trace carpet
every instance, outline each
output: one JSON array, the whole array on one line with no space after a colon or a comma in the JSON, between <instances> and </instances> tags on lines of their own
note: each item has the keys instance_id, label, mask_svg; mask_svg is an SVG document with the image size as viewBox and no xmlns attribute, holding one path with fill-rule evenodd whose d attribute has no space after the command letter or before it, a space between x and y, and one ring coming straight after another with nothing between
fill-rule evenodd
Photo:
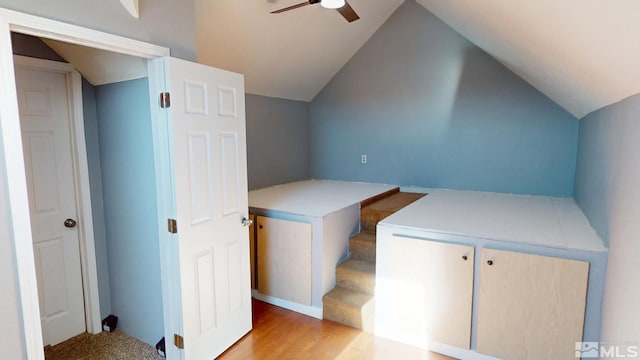
<instances>
[{"instance_id":1,"label":"carpet","mask_svg":"<svg viewBox=\"0 0 640 360\"><path fill-rule=\"evenodd\" d=\"M85 333L72 338L55 346L49 346L45 348L45 360L79 360L83 359L92 360L154 360L163 359L156 352L154 347L128 335L117 329L111 333L103 332L96 335Z\"/></svg>"}]
</instances>

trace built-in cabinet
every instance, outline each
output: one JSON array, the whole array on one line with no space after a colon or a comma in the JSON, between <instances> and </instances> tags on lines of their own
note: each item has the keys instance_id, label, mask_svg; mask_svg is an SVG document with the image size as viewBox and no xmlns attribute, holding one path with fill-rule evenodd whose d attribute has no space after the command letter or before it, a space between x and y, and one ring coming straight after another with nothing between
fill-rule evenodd
<instances>
[{"instance_id":1,"label":"built-in cabinet","mask_svg":"<svg viewBox=\"0 0 640 360\"><path fill-rule=\"evenodd\" d=\"M311 245L312 239L311 224L259 216L257 216L257 259L258 291L262 294L309 306L311 305Z\"/></svg>"},{"instance_id":2,"label":"built-in cabinet","mask_svg":"<svg viewBox=\"0 0 640 360\"><path fill-rule=\"evenodd\" d=\"M451 191L442 190L426 196L382 221L377 229L376 335L423 347L461 359L574 359L576 342L599 341L600 315L607 251L572 199Z\"/></svg>"},{"instance_id":3,"label":"built-in cabinet","mask_svg":"<svg viewBox=\"0 0 640 360\"><path fill-rule=\"evenodd\" d=\"M573 343L582 339L589 263L581 261L490 249L480 249L480 262L474 264L474 247L426 239L393 236L388 244L383 245L385 253L383 267L384 293L379 292L384 311L391 309L380 317L396 331L407 332L427 343L436 342L464 349L471 349L471 340L474 272L479 272L477 336L477 352L505 359L525 359L570 358L574 351Z\"/></svg>"},{"instance_id":4,"label":"built-in cabinet","mask_svg":"<svg viewBox=\"0 0 640 360\"><path fill-rule=\"evenodd\" d=\"M505 359L569 359L575 357L575 342L582 341L589 267L589 262L491 249L483 249L480 263L476 266L480 271L480 281L478 303L477 351L486 354Z\"/></svg>"},{"instance_id":5,"label":"built-in cabinet","mask_svg":"<svg viewBox=\"0 0 640 360\"><path fill-rule=\"evenodd\" d=\"M389 185L320 180L307 180L270 187L249 192L249 209L256 219L254 225L255 235L250 238L254 246L254 282L253 297L275 305L318 318L323 316L322 297L336 286L336 266L348 256L348 238L359 231L360 209L360 202L396 188Z\"/></svg>"}]
</instances>

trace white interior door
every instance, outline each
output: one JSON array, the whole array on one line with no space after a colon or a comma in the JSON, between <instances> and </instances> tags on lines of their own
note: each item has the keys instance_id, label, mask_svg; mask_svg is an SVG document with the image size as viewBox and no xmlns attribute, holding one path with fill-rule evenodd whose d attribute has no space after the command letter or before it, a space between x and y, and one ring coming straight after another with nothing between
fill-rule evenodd
<instances>
[{"instance_id":1,"label":"white interior door","mask_svg":"<svg viewBox=\"0 0 640 360\"><path fill-rule=\"evenodd\" d=\"M23 68L16 65L16 77L31 219L38 291L44 345L54 345L85 331L85 314L81 272L78 228L69 223L65 226L65 219L75 220L77 215L70 127L70 103L66 76L61 73Z\"/></svg>"},{"instance_id":2,"label":"white interior door","mask_svg":"<svg viewBox=\"0 0 640 360\"><path fill-rule=\"evenodd\" d=\"M248 227L243 226L243 219L248 217L248 207L244 94L244 79L241 75L173 58L164 58L167 83L171 95L170 118L172 157L176 212L184 346L184 358L188 360L213 359L247 333L252 326Z\"/></svg>"}]
</instances>

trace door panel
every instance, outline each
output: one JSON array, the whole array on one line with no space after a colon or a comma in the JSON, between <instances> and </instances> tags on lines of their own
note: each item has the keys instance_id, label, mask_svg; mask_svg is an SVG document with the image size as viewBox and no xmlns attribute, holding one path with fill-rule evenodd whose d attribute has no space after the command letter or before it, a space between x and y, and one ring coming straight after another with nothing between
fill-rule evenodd
<instances>
[{"instance_id":1,"label":"door panel","mask_svg":"<svg viewBox=\"0 0 640 360\"><path fill-rule=\"evenodd\" d=\"M171 94L170 121L173 160L172 169L175 191L175 206L178 228L180 287L185 360L214 359L251 329L251 306L248 229L242 225L242 219L248 216L248 207L244 102L244 81L241 75L177 59L165 58L165 69ZM225 89L222 94L216 89Z\"/></svg>"},{"instance_id":2,"label":"door panel","mask_svg":"<svg viewBox=\"0 0 640 360\"><path fill-rule=\"evenodd\" d=\"M210 137L207 132L190 132L187 134L188 140L189 152L188 156L190 173L190 185L192 189L190 193L191 211L191 225L197 225L211 221L213 217L213 203L212 205L213 193L212 185L213 183L212 174L214 170L210 167L211 162L211 150Z\"/></svg>"},{"instance_id":3,"label":"door panel","mask_svg":"<svg viewBox=\"0 0 640 360\"><path fill-rule=\"evenodd\" d=\"M221 177L223 182L223 186L222 190L223 194L223 215L229 215L237 212L239 207L238 201L239 197L238 179L239 175L238 146L238 134L235 132L226 132L220 134L221 148L222 172Z\"/></svg>"},{"instance_id":4,"label":"door panel","mask_svg":"<svg viewBox=\"0 0 640 360\"><path fill-rule=\"evenodd\" d=\"M77 227L67 229L63 224L66 218L75 219L77 215L76 198L72 160L69 101L66 76L59 73L25 68L17 65L16 76L29 200L36 271L44 345L54 345L85 331L85 318L79 247L79 236Z\"/></svg>"},{"instance_id":5,"label":"door panel","mask_svg":"<svg viewBox=\"0 0 640 360\"><path fill-rule=\"evenodd\" d=\"M478 309L477 348L479 352L506 359L567 359L575 357L575 342L582 342L582 337L589 266L589 262L483 248L480 269L480 284Z\"/></svg>"},{"instance_id":6,"label":"door panel","mask_svg":"<svg viewBox=\"0 0 640 360\"><path fill-rule=\"evenodd\" d=\"M58 190L60 186L57 177L50 177L50 174L55 174L57 166L56 161L56 154L55 141L53 132L24 131L23 136L25 144L29 148L28 152L29 156L26 160L29 164L30 174L29 178L32 190L30 195L32 199L31 204L34 213L43 215L48 212L56 212L59 208Z\"/></svg>"}]
</instances>

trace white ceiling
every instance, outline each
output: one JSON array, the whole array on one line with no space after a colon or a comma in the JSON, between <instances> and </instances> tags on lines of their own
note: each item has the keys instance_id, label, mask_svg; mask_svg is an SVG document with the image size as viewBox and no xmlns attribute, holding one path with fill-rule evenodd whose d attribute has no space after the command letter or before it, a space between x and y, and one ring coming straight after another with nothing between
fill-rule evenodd
<instances>
[{"instance_id":1,"label":"white ceiling","mask_svg":"<svg viewBox=\"0 0 640 360\"><path fill-rule=\"evenodd\" d=\"M471 0L416 0L422 5L470 40L496 58L520 76L578 118L604 106L617 102L629 96L640 93L640 0Z\"/></svg>"},{"instance_id":2,"label":"white ceiling","mask_svg":"<svg viewBox=\"0 0 640 360\"><path fill-rule=\"evenodd\" d=\"M141 78L147 76L147 72L146 59L136 57L117 53L49 39L42 38L41 40L67 62L73 64L77 71L81 73L88 82L95 86Z\"/></svg>"},{"instance_id":3,"label":"white ceiling","mask_svg":"<svg viewBox=\"0 0 640 360\"><path fill-rule=\"evenodd\" d=\"M386 20L404 0L349 0L350 5L359 15L361 19L349 24L337 11L325 9L318 4L308 6L279 14L270 14L271 11L299 3L305 0L196 0L196 38L198 62L209 65L245 74L245 88L248 93L310 102L328 82Z\"/></svg>"},{"instance_id":4,"label":"white ceiling","mask_svg":"<svg viewBox=\"0 0 640 360\"><path fill-rule=\"evenodd\" d=\"M416 0L422 5L574 115L579 118L595 110L640 92L640 0ZM359 14L361 19L349 25L337 12L314 5L281 14L268 14L273 10L298 3L304 0L196 0L196 18L198 58L199 62L245 74L246 89L249 93L297 100L310 101L385 21L404 0L351 0L350 4Z\"/></svg>"}]
</instances>

